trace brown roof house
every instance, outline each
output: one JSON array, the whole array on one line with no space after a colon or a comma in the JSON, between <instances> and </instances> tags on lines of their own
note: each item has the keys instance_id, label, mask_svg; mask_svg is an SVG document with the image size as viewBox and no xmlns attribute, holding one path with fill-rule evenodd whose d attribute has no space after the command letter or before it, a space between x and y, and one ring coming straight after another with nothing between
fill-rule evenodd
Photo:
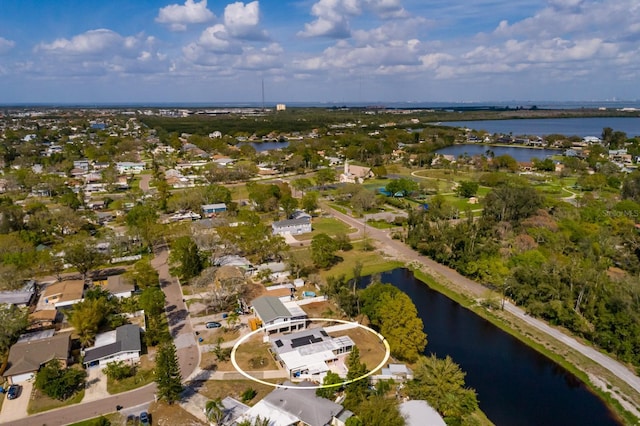
<instances>
[{"instance_id":1,"label":"brown roof house","mask_svg":"<svg viewBox=\"0 0 640 426\"><path fill-rule=\"evenodd\" d=\"M62 367L66 369L71 343L71 333L63 333L40 339L30 339L16 343L10 349L7 364L7 368L2 375L12 383L18 383L26 381L34 377L41 367L50 361L56 359L60 361Z\"/></svg>"},{"instance_id":2,"label":"brown roof house","mask_svg":"<svg viewBox=\"0 0 640 426\"><path fill-rule=\"evenodd\" d=\"M84 280L67 280L48 285L43 291L38 305L38 309L50 309L70 306L83 300L84 286Z\"/></svg>"}]
</instances>

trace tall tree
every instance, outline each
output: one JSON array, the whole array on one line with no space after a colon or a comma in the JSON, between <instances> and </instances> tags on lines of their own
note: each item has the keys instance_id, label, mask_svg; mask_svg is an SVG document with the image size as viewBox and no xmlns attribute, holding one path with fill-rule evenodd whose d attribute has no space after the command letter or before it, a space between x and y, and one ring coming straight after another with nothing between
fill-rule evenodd
<instances>
[{"instance_id":1,"label":"tall tree","mask_svg":"<svg viewBox=\"0 0 640 426\"><path fill-rule=\"evenodd\" d=\"M25 330L28 324L27 315L27 310L19 308L14 305L0 305L0 354L6 354L13 343L21 332Z\"/></svg>"},{"instance_id":2,"label":"tall tree","mask_svg":"<svg viewBox=\"0 0 640 426\"><path fill-rule=\"evenodd\" d=\"M160 286L159 275L156 269L153 267L148 259L142 259L134 264L134 268L127 272L136 287L143 290L148 287Z\"/></svg>"},{"instance_id":3,"label":"tall tree","mask_svg":"<svg viewBox=\"0 0 640 426\"><path fill-rule=\"evenodd\" d=\"M156 356L156 374L157 394L159 399L165 401L170 404L178 400L183 389L182 383L182 379L175 346L173 342L169 342L161 345Z\"/></svg>"},{"instance_id":4,"label":"tall tree","mask_svg":"<svg viewBox=\"0 0 640 426\"><path fill-rule=\"evenodd\" d=\"M149 204L137 204L128 212L125 218L126 223L129 229L132 234L139 237L147 244L153 244L155 241L155 233L158 216L154 207Z\"/></svg>"},{"instance_id":5,"label":"tall tree","mask_svg":"<svg viewBox=\"0 0 640 426\"><path fill-rule=\"evenodd\" d=\"M354 380L355 381L346 385L345 389L346 397L344 401L344 406L352 411L357 408L359 404L363 402L366 398L368 390L368 380L363 379L355 380L365 375L368 371L365 364L361 361L358 347L356 345L349 354L346 361L346 365L348 370L347 377L347 381Z\"/></svg>"},{"instance_id":6,"label":"tall tree","mask_svg":"<svg viewBox=\"0 0 640 426\"><path fill-rule=\"evenodd\" d=\"M338 249L337 245L333 239L328 235L324 233L321 233L314 236L311 243L311 258L316 266L322 268L327 268L335 262L335 253Z\"/></svg>"},{"instance_id":7,"label":"tall tree","mask_svg":"<svg viewBox=\"0 0 640 426\"><path fill-rule=\"evenodd\" d=\"M70 264L78 270L82 274L83 280L86 280L89 272L93 269L98 266L106 260L104 255L98 251L96 244L94 239L84 236L79 236L64 246L64 258L65 262Z\"/></svg>"},{"instance_id":8,"label":"tall tree","mask_svg":"<svg viewBox=\"0 0 640 426\"><path fill-rule=\"evenodd\" d=\"M214 424L217 426L221 423L225 416L225 408L220 398L216 398L215 400L210 400L206 403L205 408L205 414L209 422Z\"/></svg>"},{"instance_id":9,"label":"tall tree","mask_svg":"<svg viewBox=\"0 0 640 426\"><path fill-rule=\"evenodd\" d=\"M448 356L444 359L438 359L434 354L429 357L421 357L414 369L414 379L408 385L408 393L411 398L425 400L448 420L448 423L460 423L462 418L474 412L478 407L476 394L473 389L465 387L465 374L455 362Z\"/></svg>"},{"instance_id":10,"label":"tall tree","mask_svg":"<svg viewBox=\"0 0 640 426\"><path fill-rule=\"evenodd\" d=\"M188 280L198 275L204 269L205 263L205 259L198 247L191 237L187 236L176 238L171 245L171 249L170 260L172 264L176 265L174 270L179 277L184 280Z\"/></svg>"},{"instance_id":11,"label":"tall tree","mask_svg":"<svg viewBox=\"0 0 640 426\"><path fill-rule=\"evenodd\" d=\"M76 331L80 342L83 347L89 347L93 342L100 326L106 320L107 312L107 308L102 298L88 299L74 305L68 317L69 324L73 326Z\"/></svg>"},{"instance_id":12,"label":"tall tree","mask_svg":"<svg viewBox=\"0 0 640 426\"><path fill-rule=\"evenodd\" d=\"M331 168L324 168L317 171L315 177L316 182L318 186L325 188L327 184L332 183L336 181L336 173L335 169Z\"/></svg>"},{"instance_id":13,"label":"tall tree","mask_svg":"<svg viewBox=\"0 0 640 426\"><path fill-rule=\"evenodd\" d=\"M398 408L398 402L394 399L387 399L381 396L372 396L360 404L357 411L358 417L362 422L363 425L372 426L401 426L405 425L405 421Z\"/></svg>"},{"instance_id":14,"label":"tall tree","mask_svg":"<svg viewBox=\"0 0 640 426\"><path fill-rule=\"evenodd\" d=\"M402 360L410 362L414 362L425 349L427 342L427 337L423 330L424 326L422 320L418 315L417 310L411 299L404 292L399 292L395 294L384 293L381 298L377 311L377 320L374 324L378 326L381 334L387 338L391 349L392 355Z\"/></svg>"}]
</instances>

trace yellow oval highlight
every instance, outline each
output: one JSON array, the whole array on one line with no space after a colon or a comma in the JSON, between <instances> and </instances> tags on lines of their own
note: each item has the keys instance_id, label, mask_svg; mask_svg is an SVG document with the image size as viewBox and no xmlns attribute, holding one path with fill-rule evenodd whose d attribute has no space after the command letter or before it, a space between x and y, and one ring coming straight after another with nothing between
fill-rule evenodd
<instances>
[{"instance_id":1,"label":"yellow oval highlight","mask_svg":"<svg viewBox=\"0 0 640 426\"><path fill-rule=\"evenodd\" d=\"M369 372L359 377L336 384L325 385L321 384L316 386L291 386L268 382L254 377L242 369L238 364L236 360L236 352L239 346L253 336L271 328L277 328L283 324L274 324L270 326L259 328L240 338L233 347L231 353L231 360L232 364L237 371L245 377L252 381L277 388L306 389L315 389L341 387L354 382L367 378L380 369L385 366L390 356L390 347L385 337L371 328L355 322L330 318L309 318L308 321L328 322L332 322L355 326L363 329L377 336L385 347L385 355L382 361L373 369Z\"/></svg>"}]
</instances>

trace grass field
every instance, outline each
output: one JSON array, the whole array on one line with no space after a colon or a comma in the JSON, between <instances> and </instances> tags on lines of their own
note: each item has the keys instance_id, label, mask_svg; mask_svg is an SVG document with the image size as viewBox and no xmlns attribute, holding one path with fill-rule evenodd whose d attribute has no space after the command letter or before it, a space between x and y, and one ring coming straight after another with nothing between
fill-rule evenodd
<instances>
[{"instance_id":1,"label":"grass field","mask_svg":"<svg viewBox=\"0 0 640 426\"><path fill-rule=\"evenodd\" d=\"M245 371L276 370L278 367L268 351L269 343L263 343L262 340L263 334L259 334L254 336L239 346L236 352L236 360L239 366Z\"/></svg>"},{"instance_id":2,"label":"grass field","mask_svg":"<svg viewBox=\"0 0 640 426\"><path fill-rule=\"evenodd\" d=\"M377 251L362 251L362 243L355 243L353 250L337 253L344 259L329 269L320 271L320 275L325 278L329 276L338 276L343 274L348 278L353 276L353 270L358 260L363 264L362 271L362 276L386 271L394 269L403 265L401 262L387 259Z\"/></svg>"},{"instance_id":3,"label":"grass field","mask_svg":"<svg viewBox=\"0 0 640 426\"><path fill-rule=\"evenodd\" d=\"M30 415L58 408L60 408L79 403L84 397L84 389L64 401L60 401L49 397L36 390L32 393L32 398L29 402L27 411Z\"/></svg>"},{"instance_id":4,"label":"grass field","mask_svg":"<svg viewBox=\"0 0 640 426\"><path fill-rule=\"evenodd\" d=\"M355 229L350 227L340 220L333 218L317 218L312 220L312 232L294 237L300 241L310 240L316 235L323 233L327 234L333 237L339 234L347 234L355 231Z\"/></svg>"}]
</instances>

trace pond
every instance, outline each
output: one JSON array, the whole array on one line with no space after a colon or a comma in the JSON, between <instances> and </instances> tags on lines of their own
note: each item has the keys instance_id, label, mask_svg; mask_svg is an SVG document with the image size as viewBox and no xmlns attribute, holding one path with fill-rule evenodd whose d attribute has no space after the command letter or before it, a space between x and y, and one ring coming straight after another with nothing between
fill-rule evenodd
<instances>
[{"instance_id":1,"label":"pond","mask_svg":"<svg viewBox=\"0 0 640 426\"><path fill-rule=\"evenodd\" d=\"M467 155L471 157L478 155L486 155L489 150L495 157L503 155L509 155L519 162L531 162L532 158L544 159L553 155L560 155L564 152L560 150L536 148L516 147L496 146L476 144L459 144L441 148L435 152L443 155L452 155L456 158L463 155Z\"/></svg>"},{"instance_id":2,"label":"pond","mask_svg":"<svg viewBox=\"0 0 640 426\"><path fill-rule=\"evenodd\" d=\"M448 355L467 373L466 384L477 391L480 407L495 425L544 426L589 425L602 426L619 424L602 401L587 389L583 383L563 368L477 315L432 289L414 277L412 272L406 269L396 269L382 274L382 282L391 283L408 295L413 301L423 322L428 342L424 355L433 353L442 358ZM362 281L369 282L369 276Z\"/></svg>"}]
</instances>

